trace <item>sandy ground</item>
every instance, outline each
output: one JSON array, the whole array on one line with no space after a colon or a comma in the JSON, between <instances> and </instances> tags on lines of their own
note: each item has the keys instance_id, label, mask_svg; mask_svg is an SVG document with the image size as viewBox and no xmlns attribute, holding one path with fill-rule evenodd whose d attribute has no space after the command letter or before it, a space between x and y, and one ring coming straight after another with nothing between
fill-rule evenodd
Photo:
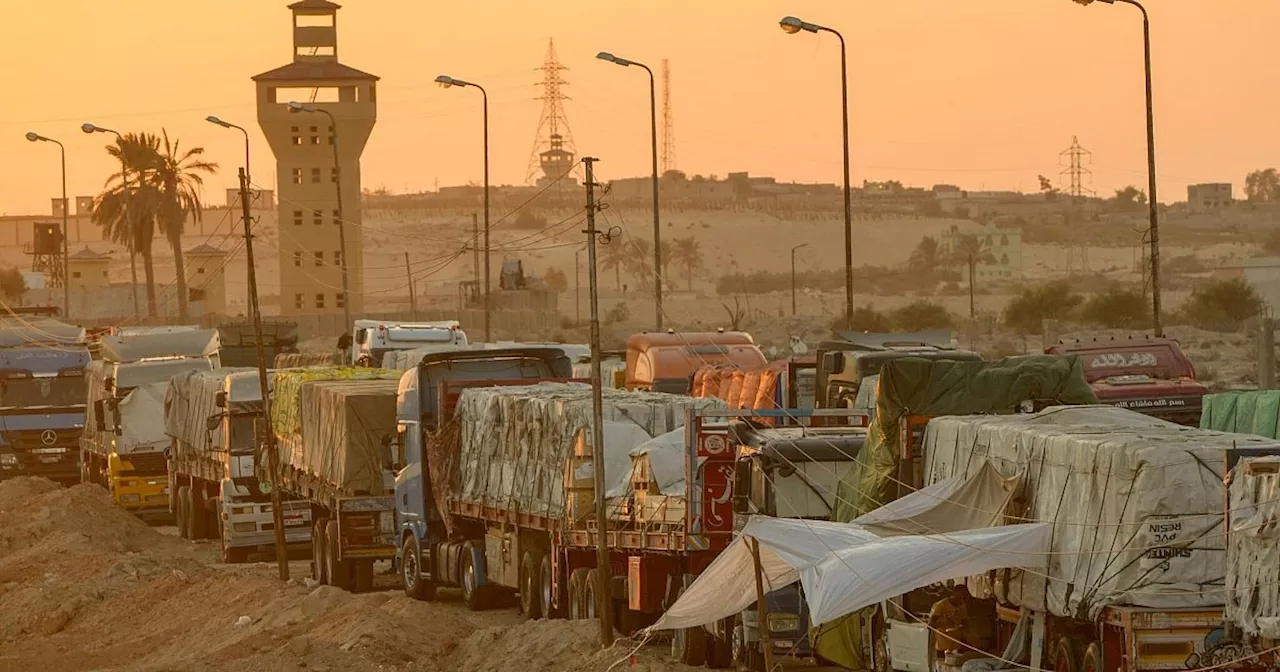
<instances>
[{"instance_id":1,"label":"sandy ground","mask_svg":"<svg viewBox=\"0 0 1280 672\"><path fill-rule=\"evenodd\" d=\"M620 660L619 669L642 672L689 669L670 663L660 646L643 647L629 658L634 643L624 639L607 651L597 647L595 621L524 621L511 608L469 613L449 591L434 603L413 601L394 588L394 576L378 577L387 589L356 596L328 586L308 588L306 563L292 563L290 583L278 581L274 563L218 565L213 543L188 543L177 538L172 529L149 527L113 505L104 490L84 485L66 489L41 479L21 478L0 483L0 633L0 670L143 670L330 671L456 670L467 672L535 672L604 670Z\"/></svg>"}]
</instances>

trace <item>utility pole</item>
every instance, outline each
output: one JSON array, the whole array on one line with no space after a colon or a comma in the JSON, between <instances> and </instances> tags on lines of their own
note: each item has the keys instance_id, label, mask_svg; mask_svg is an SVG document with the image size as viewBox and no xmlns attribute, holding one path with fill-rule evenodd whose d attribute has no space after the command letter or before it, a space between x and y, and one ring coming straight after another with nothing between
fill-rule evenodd
<instances>
[{"instance_id":1,"label":"utility pole","mask_svg":"<svg viewBox=\"0 0 1280 672\"><path fill-rule=\"evenodd\" d=\"M581 321L580 301L581 291L581 280L580 257L581 250L575 250L575 257L575 325L580 325Z\"/></svg>"},{"instance_id":2,"label":"utility pole","mask_svg":"<svg viewBox=\"0 0 1280 672\"><path fill-rule=\"evenodd\" d=\"M418 318L418 315L414 282L412 273L410 269L409 252L404 253L406 271L408 282L411 315L411 319L416 322Z\"/></svg>"},{"instance_id":3,"label":"utility pole","mask_svg":"<svg viewBox=\"0 0 1280 672\"><path fill-rule=\"evenodd\" d=\"M473 212L473 234L472 243L474 278L478 290L481 276L480 265L480 251L479 242L480 236L479 232L478 215Z\"/></svg>"},{"instance_id":4,"label":"utility pole","mask_svg":"<svg viewBox=\"0 0 1280 672\"><path fill-rule=\"evenodd\" d=\"M600 334L596 253L597 230L595 224L596 205L594 187L593 165L597 158L583 157L587 203L587 228L584 232L587 236L590 318L591 379L592 393L592 453L597 531L597 612L599 616L601 647L609 647L613 641L611 574L608 551L607 519L603 425L603 403Z\"/></svg>"},{"instance_id":5,"label":"utility pole","mask_svg":"<svg viewBox=\"0 0 1280 672\"><path fill-rule=\"evenodd\" d=\"M263 327L258 297L251 227L249 179L243 168L239 172L242 215L246 247L248 280L248 296L255 333L255 343L264 421L261 425L264 429L263 445L268 458L276 557L280 579L286 582L289 578L289 570L282 507L282 499L278 483L280 471L278 452L273 429L270 424L270 394L268 389L266 356L263 345Z\"/></svg>"}]
</instances>

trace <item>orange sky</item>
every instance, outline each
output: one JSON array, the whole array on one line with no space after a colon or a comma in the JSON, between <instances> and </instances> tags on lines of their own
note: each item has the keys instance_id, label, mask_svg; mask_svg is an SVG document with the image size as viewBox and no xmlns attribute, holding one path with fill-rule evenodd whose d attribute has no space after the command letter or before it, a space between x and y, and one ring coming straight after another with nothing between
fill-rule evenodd
<instances>
[{"instance_id":1,"label":"orange sky","mask_svg":"<svg viewBox=\"0 0 1280 672\"><path fill-rule=\"evenodd\" d=\"M580 152L598 156L603 179L649 172L647 82L643 73L594 60L602 49L658 67L663 57L671 59L679 169L709 175L744 170L795 181L840 181L838 44L831 36L785 35L776 24L785 13L840 28L850 44L853 178L894 179L921 186L950 181L971 189L1036 189L1038 173L1058 179L1059 155L1075 134L1093 154L1094 188L1099 192L1146 182L1140 14L1128 5L1079 7L1069 0L791 0L647 0L640 2L485 0L448 3L417 0L347 0L338 19L341 60L381 77L378 124L363 158L364 187L417 190L481 180L479 99L473 92L440 89L431 83L440 72L482 83L490 90L493 182L523 183L541 105L535 98L547 38L554 36L569 85L568 117ZM113 165L102 149L105 136L86 137L77 126L88 120L123 131L166 129L185 143L203 145L225 170L211 181L211 201L219 204L241 161L239 136L202 121L211 113L256 130L251 76L290 60L289 14L283 0L45 0L5 0L0 39L5 94L0 109L0 214L45 213L58 189L57 147L30 144L21 136L30 129L67 143L70 196L94 194ZM1280 3L1273 0L1147 0L1152 13L1161 201L1183 200L1188 181L1232 181L1239 192L1246 171L1279 163L1280 135L1275 126ZM275 181L267 146L255 132L256 182Z\"/></svg>"}]
</instances>

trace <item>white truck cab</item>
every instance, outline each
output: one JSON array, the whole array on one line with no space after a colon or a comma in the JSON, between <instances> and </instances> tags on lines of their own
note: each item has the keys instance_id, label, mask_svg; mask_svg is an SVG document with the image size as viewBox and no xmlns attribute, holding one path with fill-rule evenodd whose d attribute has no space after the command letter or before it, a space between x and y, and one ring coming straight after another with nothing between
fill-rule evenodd
<instances>
[{"instance_id":1,"label":"white truck cab","mask_svg":"<svg viewBox=\"0 0 1280 672\"><path fill-rule=\"evenodd\" d=\"M376 367L380 366L386 353L395 350L408 350L430 345L452 344L457 345L467 345L469 341L457 320L405 323L371 320L355 320L351 353L351 364L357 366Z\"/></svg>"}]
</instances>

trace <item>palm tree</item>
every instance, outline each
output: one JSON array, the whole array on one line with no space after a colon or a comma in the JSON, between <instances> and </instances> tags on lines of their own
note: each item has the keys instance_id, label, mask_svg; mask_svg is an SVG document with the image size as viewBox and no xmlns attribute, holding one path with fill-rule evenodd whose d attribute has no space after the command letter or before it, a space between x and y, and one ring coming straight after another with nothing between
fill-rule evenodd
<instances>
[{"instance_id":1,"label":"palm tree","mask_svg":"<svg viewBox=\"0 0 1280 672\"><path fill-rule=\"evenodd\" d=\"M217 169L218 165L201 159L204 149L196 146L183 153L177 140L171 141L163 128L163 150L158 152L153 165L145 175L157 194L156 223L171 245L174 254L179 303L179 319L185 322L188 316L188 290L185 275L185 266L181 240L188 214L197 223L201 221L203 205L200 194L203 183L202 173L213 174Z\"/></svg>"},{"instance_id":2,"label":"palm tree","mask_svg":"<svg viewBox=\"0 0 1280 672\"><path fill-rule=\"evenodd\" d=\"M598 248L601 252L599 263L601 269L614 271L617 292L622 290L621 275L622 269L628 265L628 250L621 240L615 240L610 243Z\"/></svg>"},{"instance_id":3,"label":"palm tree","mask_svg":"<svg viewBox=\"0 0 1280 672\"><path fill-rule=\"evenodd\" d=\"M665 239L660 242L660 247L662 262L662 278L665 283L670 276L670 266L673 260L673 247L671 241Z\"/></svg>"},{"instance_id":4,"label":"palm tree","mask_svg":"<svg viewBox=\"0 0 1280 672\"><path fill-rule=\"evenodd\" d=\"M692 291L692 278L693 272L702 266L702 254L698 240L692 236L688 236L674 240L673 260L685 269L687 286L688 290Z\"/></svg>"},{"instance_id":5,"label":"palm tree","mask_svg":"<svg viewBox=\"0 0 1280 672\"><path fill-rule=\"evenodd\" d=\"M968 273L969 297L969 315L972 320L975 316L975 299L976 265L994 263L995 259L985 239L973 234L964 234L956 238L954 244L951 255L953 264L966 266Z\"/></svg>"},{"instance_id":6,"label":"palm tree","mask_svg":"<svg viewBox=\"0 0 1280 672\"><path fill-rule=\"evenodd\" d=\"M934 274L938 268L944 266L943 251L940 247L937 239L932 237L923 237L909 258L908 264L911 269L930 275Z\"/></svg>"},{"instance_id":7,"label":"palm tree","mask_svg":"<svg viewBox=\"0 0 1280 672\"><path fill-rule=\"evenodd\" d=\"M96 198L92 221L103 228L105 237L113 242L124 245L129 249L132 285L137 286L136 255L142 255L144 263L149 316L154 317L156 313L153 263L151 255L151 245L155 228L155 195L146 178L145 171L153 162L160 141L153 135L129 133L117 138L115 143L107 146L107 152L121 164L121 171L110 176L106 182L104 191Z\"/></svg>"},{"instance_id":8,"label":"palm tree","mask_svg":"<svg viewBox=\"0 0 1280 672\"><path fill-rule=\"evenodd\" d=\"M639 285L645 288L649 287L653 277L652 252L652 245L648 239L629 237L624 246L628 248L627 263L628 271L637 278Z\"/></svg>"}]
</instances>

